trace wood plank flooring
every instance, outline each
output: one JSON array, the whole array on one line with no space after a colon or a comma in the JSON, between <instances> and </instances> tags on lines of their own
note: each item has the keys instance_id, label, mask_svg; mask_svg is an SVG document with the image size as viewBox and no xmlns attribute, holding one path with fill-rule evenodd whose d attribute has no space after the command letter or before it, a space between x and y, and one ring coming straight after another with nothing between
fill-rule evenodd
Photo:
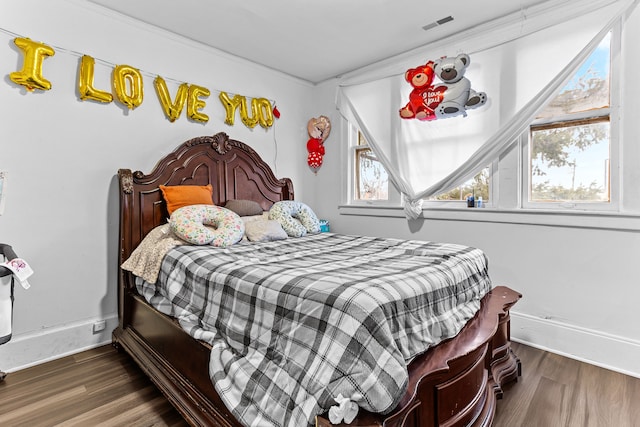
<instances>
[{"instance_id":1,"label":"wood plank flooring","mask_svg":"<svg viewBox=\"0 0 640 427\"><path fill-rule=\"evenodd\" d=\"M514 342L513 347L521 361L523 373L518 382L506 385L504 398L498 401L494 427L640 427L640 379L632 377L520 344Z\"/></svg>"},{"instance_id":2,"label":"wood plank flooring","mask_svg":"<svg viewBox=\"0 0 640 427\"><path fill-rule=\"evenodd\" d=\"M182 427L188 425L126 354L118 352L110 346L105 346L10 374L0 385L0 426L13 427L92 426L163 426ZM514 349L522 361L523 374L518 382L505 387L505 396L498 404L493 427L640 427L640 379L627 376L526 346L514 343Z\"/></svg>"},{"instance_id":3,"label":"wood plank flooring","mask_svg":"<svg viewBox=\"0 0 640 427\"><path fill-rule=\"evenodd\" d=\"M129 357L108 345L9 374L0 386L0 426L23 427L77 426L82 427L105 426L176 426L187 426L185 421Z\"/></svg>"}]
</instances>

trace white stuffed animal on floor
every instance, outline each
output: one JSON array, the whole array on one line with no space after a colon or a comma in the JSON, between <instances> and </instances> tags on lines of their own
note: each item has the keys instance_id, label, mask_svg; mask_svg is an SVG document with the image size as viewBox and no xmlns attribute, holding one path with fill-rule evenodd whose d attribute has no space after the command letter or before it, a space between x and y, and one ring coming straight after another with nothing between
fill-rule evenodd
<instances>
[{"instance_id":1,"label":"white stuffed animal on floor","mask_svg":"<svg viewBox=\"0 0 640 427\"><path fill-rule=\"evenodd\" d=\"M478 107L485 104L487 100L487 95L483 92L477 92L471 89L471 82L463 75L470 63L470 59L469 55L463 53L454 58L443 57L435 61L434 66L435 75L441 80L446 89L443 95L443 99L436 108L435 113L438 119L460 115L466 116L466 110Z\"/></svg>"}]
</instances>

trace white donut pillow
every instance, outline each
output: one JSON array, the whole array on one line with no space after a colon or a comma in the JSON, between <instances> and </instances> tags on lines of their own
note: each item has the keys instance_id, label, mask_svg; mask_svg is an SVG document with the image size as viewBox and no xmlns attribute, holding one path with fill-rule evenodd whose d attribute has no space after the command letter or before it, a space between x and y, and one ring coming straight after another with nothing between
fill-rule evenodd
<instances>
[{"instance_id":1,"label":"white donut pillow","mask_svg":"<svg viewBox=\"0 0 640 427\"><path fill-rule=\"evenodd\" d=\"M245 231L244 223L240 217L232 211L225 208L213 205L191 205L179 208L172 213L169 222L170 227L173 233L181 239L193 244L200 245L210 244L214 246L225 247L236 243L242 239ZM208 225L216 228L207 227Z\"/></svg>"},{"instance_id":2,"label":"white donut pillow","mask_svg":"<svg viewBox=\"0 0 640 427\"><path fill-rule=\"evenodd\" d=\"M310 233L315 233L320 232L320 223L318 218L314 212L305 203L294 201L279 201L274 204L269 211L269 219L278 221L289 237L300 237Z\"/></svg>"}]
</instances>

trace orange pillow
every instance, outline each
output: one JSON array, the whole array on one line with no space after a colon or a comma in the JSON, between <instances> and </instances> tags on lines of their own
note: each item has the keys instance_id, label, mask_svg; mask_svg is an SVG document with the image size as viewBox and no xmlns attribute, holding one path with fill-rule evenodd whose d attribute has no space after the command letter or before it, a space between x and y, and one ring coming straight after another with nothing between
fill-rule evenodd
<instances>
[{"instance_id":1,"label":"orange pillow","mask_svg":"<svg viewBox=\"0 0 640 427\"><path fill-rule=\"evenodd\" d=\"M200 204L209 205L214 205L212 198L213 189L211 183L205 186L187 185L166 186L162 185L159 186L162 192L167 205L167 209L170 216L176 209L184 206Z\"/></svg>"}]
</instances>

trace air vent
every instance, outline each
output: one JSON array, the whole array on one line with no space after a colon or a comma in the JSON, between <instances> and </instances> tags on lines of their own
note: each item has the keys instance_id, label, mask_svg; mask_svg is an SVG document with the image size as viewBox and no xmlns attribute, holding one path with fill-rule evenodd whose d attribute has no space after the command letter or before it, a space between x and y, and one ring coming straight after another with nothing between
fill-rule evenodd
<instances>
[{"instance_id":1,"label":"air vent","mask_svg":"<svg viewBox=\"0 0 640 427\"><path fill-rule=\"evenodd\" d=\"M453 21L454 18L452 16L448 16L444 18L443 18L431 23L424 26L421 28L426 31L436 27L440 25L442 25L448 22Z\"/></svg>"}]
</instances>

